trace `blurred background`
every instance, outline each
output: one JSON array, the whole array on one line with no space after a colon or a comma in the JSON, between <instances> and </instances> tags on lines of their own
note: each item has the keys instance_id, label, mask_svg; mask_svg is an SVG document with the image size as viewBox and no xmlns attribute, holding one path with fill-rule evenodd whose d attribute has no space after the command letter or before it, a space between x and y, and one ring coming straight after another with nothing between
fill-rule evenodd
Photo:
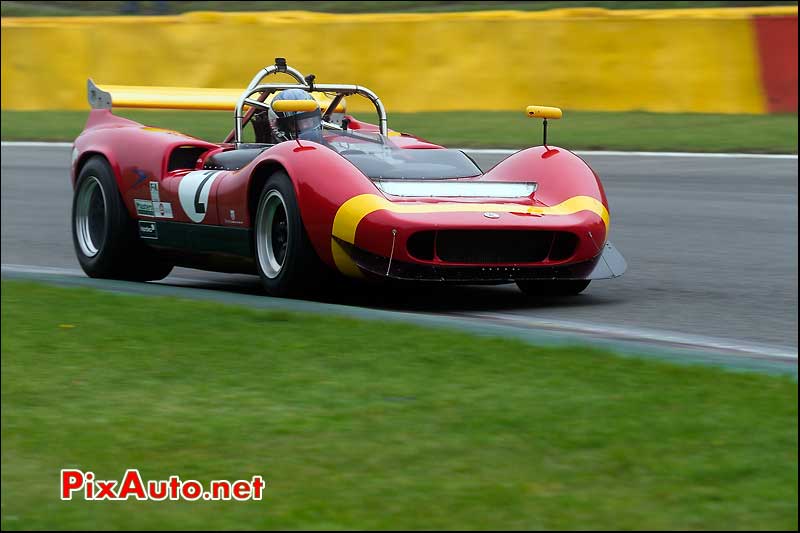
<instances>
[{"instance_id":1,"label":"blurred background","mask_svg":"<svg viewBox=\"0 0 800 533\"><path fill-rule=\"evenodd\" d=\"M788 114L797 112L797 4L772 2L295 2L3 2L2 109L4 138L72 139L80 132L82 117L68 112L87 109L85 82L89 77L102 84L239 88L246 84L255 72L279 55L304 72L313 72L319 80L362 84L380 95L397 126L436 141L464 146L523 146L530 139L519 136L524 107L532 103L559 106L571 112L571 127L564 129L563 143L575 148L668 149L698 151L794 152L797 137ZM221 134L213 114L195 118L185 113L170 113L163 119L204 137L215 138ZM49 128L22 111L55 113ZM369 103L356 98L348 105L355 112L371 110ZM160 122L159 113L145 113L151 122ZM725 127L726 137L714 133ZM35 132L28 125L39 122Z\"/></svg>"}]
</instances>

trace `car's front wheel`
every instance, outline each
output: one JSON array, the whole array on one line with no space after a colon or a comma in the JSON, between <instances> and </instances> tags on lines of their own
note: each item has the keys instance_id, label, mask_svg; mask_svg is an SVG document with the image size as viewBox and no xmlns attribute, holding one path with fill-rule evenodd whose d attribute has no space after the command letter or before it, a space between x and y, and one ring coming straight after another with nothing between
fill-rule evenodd
<instances>
[{"instance_id":1,"label":"car's front wheel","mask_svg":"<svg viewBox=\"0 0 800 533\"><path fill-rule=\"evenodd\" d=\"M139 281L158 280L167 276L172 269L172 264L164 260L153 250L144 245L138 236L137 222L130 217L124 205L111 169L107 161L102 156L94 156L88 160L81 170L77 179L72 211L72 225L73 243L79 264L87 275L94 278L106 278Z\"/></svg>"},{"instance_id":2,"label":"car's front wheel","mask_svg":"<svg viewBox=\"0 0 800 533\"><path fill-rule=\"evenodd\" d=\"M309 295L318 291L329 278L327 270L317 255L305 230L292 183L288 175L281 170L271 175L265 184L259 198L254 225L255 251L258 270L263 285L269 294L275 296L292 296Z\"/></svg>"},{"instance_id":3,"label":"car's front wheel","mask_svg":"<svg viewBox=\"0 0 800 533\"><path fill-rule=\"evenodd\" d=\"M532 298L540 298L559 297L577 295L587 288L591 280L518 280L516 283L523 293Z\"/></svg>"}]
</instances>

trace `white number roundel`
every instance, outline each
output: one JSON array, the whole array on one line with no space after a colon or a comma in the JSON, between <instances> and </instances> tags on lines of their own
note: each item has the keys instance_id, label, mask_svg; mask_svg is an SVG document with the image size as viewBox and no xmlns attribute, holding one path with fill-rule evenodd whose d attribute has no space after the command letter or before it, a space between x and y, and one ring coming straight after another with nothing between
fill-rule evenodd
<instances>
[{"instance_id":1,"label":"white number roundel","mask_svg":"<svg viewBox=\"0 0 800 533\"><path fill-rule=\"evenodd\" d=\"M210 190L220 171L192 171L183 177L179 184L178 191L180 203L183 210L192 221L196 223L202 222L205 218L208 207L208 201Z\"/></svg>"}]
</instances>

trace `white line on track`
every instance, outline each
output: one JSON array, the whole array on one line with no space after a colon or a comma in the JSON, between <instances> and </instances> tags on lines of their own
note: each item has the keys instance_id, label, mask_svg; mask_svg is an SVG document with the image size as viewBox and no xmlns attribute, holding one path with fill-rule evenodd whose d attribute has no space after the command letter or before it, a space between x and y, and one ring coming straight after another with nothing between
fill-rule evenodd
<instances>
[{"instance_id":1,"label":"white line on track","mask_svg":"<svg viewBox=\"0 0 800 533\"><path fill-rule=\"evenodd\" d=\"M507 313L484 313L467 312L452 314L457 316L481 319L533 328L550 330L566 333L576 333L594 335L610 339L655 343L672 346L708 350L719 350L744 356L791 360L798 360L798 351L789 347L748 344L739 340L708 337L661 330L656 330L560 320L552 320L526 317Z\"/></svg>"},{"instance_id":2,"label":"white line on track","mask_svg":"<svg viewBox=\"0 0 800 533\"><path fill-rule=\"evenodd\" d=\"M20 273L51 274L58 275L65 275L74 276L81 275L83 271L76 269L70 269L57 267L37 266L13 264L7 264L3 263L0 268L1 272Z\"/></svg>"},{"instance_id":3,"label":"white line on track","mask_svg":"<svg viewBox=\"0 0 800 533\"><path fill-rule=\"evenodd\" d=\"M790 347L749 344L736 339L724 339L686 334L676 332L616 326L573 321L540 319L505 313L496 313L464 312L462 313L447 313L449 317L487 321L529 329L538 329L570 334L592 335L608 340L621 340L708 351L723 351L729 354L752 358L777 359L796 362L798 358L797 350ZM3 273L22 273L84 277L82 270L53 267L10 264L2 264L1 269ZM164 281L167 282L201 285L203 280L170 276ZM436 314L425 313L432 316Z\"/></svg>"},{"instance_id":4,"label":"white line on track","mask_svg":"<svg viewBox=\"0 0 800 533\"><path fill-rule=\"evenodd\" d=\"M44 142L22 141L2 141L0 144L1 147L41 147L45 148L52 147L62 148L67 147L72 147L72 143L64 142Z\"/></svg>"},{"instance_id":5,"label":"white line on track","mask_svg":"<svg viewBox=\"0 0 800 533\"><path fill-rule=\"evenodd\" d=\"M759 154L737 153L712 153L690 152L657 152L635 151L609 151L573 150L577 155L598 156L627 157L659 157L700 158L765 159L798 159L798 155L794 154ZM459 148L458 149L469 153L491 155L510 155L520 151L517 149L485 149Z\"/></svg>"},{"instance_id":6,"label":"white line on track","mask_svg":"<svg viewBox=\"0 0 800 533\"><path fill-rule=\"evenodd\" d=\"M1 264L1 271L4 273L20 273L54 275L76 277L86 277L85 273L79 269L70 269L58 267L37 266L13 264ZM166 279L173 282L200 284L202 280L174 276L170 276Z\"/></svg>"},{"instance_id":7,"label":"white line on track","mask_svg":"<svg viewBox=\"0 0 800 533\"><path fill-rule=\"evenodd\" d=\"M670 157L693 158L729 158L762 159L799 159L797 154L759 154L737 153L711 153L689 152L669 152L605 151L576 150L575 153L579 155L596 156L631 157ZM72 147L72 143L64 142L7 141L1 141L0 146L5 147L16 147L67 148ZM486 149L456 148L469 153L491 155L510 155L520 150L516 149Z\"/></svg>"}]
</instances>

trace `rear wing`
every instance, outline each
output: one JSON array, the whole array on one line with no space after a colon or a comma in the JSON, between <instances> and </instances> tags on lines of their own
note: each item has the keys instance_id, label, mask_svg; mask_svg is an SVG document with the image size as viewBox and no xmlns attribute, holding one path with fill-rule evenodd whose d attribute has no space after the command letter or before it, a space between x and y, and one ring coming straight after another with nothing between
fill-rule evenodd
<instances>
[{"instance_id":1,"label":"rear wing","mask_svg":"<svg viewBox=\"0 0 800 533\"><path fill-rule=\"evenodd\" d=\"M295 88L307 91L319 104L324 120L340 118L345 111L344 96L358 94L372 101L378 115L380 134L388 135L388 128L385 109L377 95L368 89L355 85L316 84L314 74L305 77L297 70L287 65L284 58L276 58L275 63L259 71L245 90L213 88L157 87L107 85L99 86L90 78L87 84L89 105L94 109L109 109L113 107L134 108L200 110L234 110L234 127L224 141L233 142L238 146L242 141L242 129L257 109L267 110L276 92ZM260 84L265 77L279 73L287 74L295 79L296 83ZM250 108L245 112L244 107Z\"/></svg>"},{"instance_id":2,"label":"rear wing","mask_svg":"<svg viewBox=\"0 0 800 533\"><path fill-rule=\"evenodd\" d=\"M190 110L217 110L234 111L242 94L240 89L143 86L98 85L90 78L87 84L89 105L94 109L128 108ZM312 97L317 101L323 114L333 101L322 92L311 92ZM345 113L345 103L340 101L333 113ZM275 95L271 93L264 102L269 103Z\"/></svg>"}]
</instances>

